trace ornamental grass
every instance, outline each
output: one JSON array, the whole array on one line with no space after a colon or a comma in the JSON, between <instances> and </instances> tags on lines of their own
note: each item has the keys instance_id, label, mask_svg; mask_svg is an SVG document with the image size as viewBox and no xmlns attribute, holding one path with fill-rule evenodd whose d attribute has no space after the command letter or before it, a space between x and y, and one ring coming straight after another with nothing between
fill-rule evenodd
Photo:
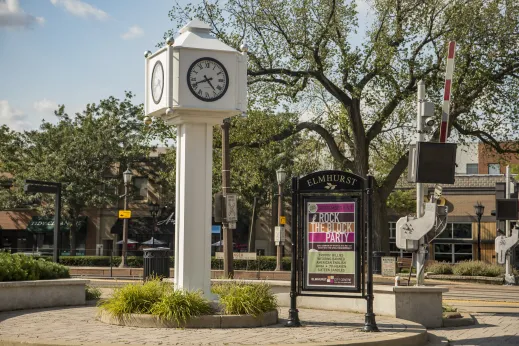
<instances>
[{"instance_id":1,"label":"ornamental grass","mask_svg":"<svg viewBox=\"0 0 519 346\"><path fill-rule=\"evenodd\" d=\"M276 298L272 292L270 285L264 283L256 284L246 284L233 282L215 285L212 288L212 292L220 297L219 301L223 312L226 314L248 314L256 317L264 313L277 309L277 303Z\"/></svg>"},{"instance_id":2,"label":"ornamental grass","mask_svg":"<svg viewBox=\"0 0 519 346\"><path fill-rule=\"evenodd\" d=\"M115 290L113 296L99 304L99 308L116 317L123 318L129 314L148 314L156 316L163 320L173 321L180 325L184 324L191 318L211 313L212 309L209 301L204 298L200 292L191 292L179 290L174 290L170 283L162 282L158 278L146 281L143 285L130 284Z\"/></svg>"}]
</instances>

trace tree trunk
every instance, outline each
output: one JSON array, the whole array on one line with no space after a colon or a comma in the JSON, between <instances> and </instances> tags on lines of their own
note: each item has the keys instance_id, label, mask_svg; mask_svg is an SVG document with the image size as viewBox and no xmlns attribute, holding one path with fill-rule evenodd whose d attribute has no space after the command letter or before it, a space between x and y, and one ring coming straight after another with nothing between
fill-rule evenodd
<instances>
[{"instance_id":1,"label":"tree trunk","mask_svg":"<svg viewBox=\"0 0 519 346\"><path fill-rule=\"evenodd\" d=\"M256 231L255 231L257 215L257 197L254 197L254 198L251 221L250 228L248 244L248 251L251 252L255 252L255 239Z\"/></svg>"},{"instance_id":2,"label":"tree trunk","mask_svg":"<svg viewBox=\"0 0 519 346\"><path fill-rule=\"evenodd\" d=\"M376 187L373 196L373 211L374 209L373 218L374 237L373 248L374 251L381 251L388 255L389 255L389 228L387 212L387 204L386 206L387 199L383 199L380 195L380 192Z\"/></svg>"}]
</instances>

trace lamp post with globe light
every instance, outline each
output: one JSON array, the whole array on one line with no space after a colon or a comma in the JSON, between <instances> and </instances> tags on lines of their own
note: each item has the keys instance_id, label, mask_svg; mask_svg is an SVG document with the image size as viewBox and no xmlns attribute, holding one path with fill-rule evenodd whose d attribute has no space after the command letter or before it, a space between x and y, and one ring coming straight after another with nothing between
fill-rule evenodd
<instances>
[{"instance_id":1,"label":"lamp post with globe light","mask_svg":"<svg viewBox=\"0 0 519 346\"><path fill-rule=\"evenodd\" d=\"M128 220L126 217L123 221L123 234L122 255L120 267L123 268L127 268L127 258L128 236ZM131 183L132 177L132 173L128 167L127 170L123 172L123 178L125 190L124 199L124 210L128 210L128 190Z\"/></svg>"},{"instance_id":2,"label":"lamp post with globe light","mask_svg":"<svg viewBox=\"0 0 519 346\"><path fill-rule=\"evenodd\" d=\"M282 186L285 181L287 173L281 166L276 172L277 181L278 185L278 223L279 231L284 233L284 227L281 223L281 216L283 216L283 190ZM282 249L284 245L284 235L279 234L279 240L277 246L276 267L276 271L281 271L282 253Z\"/></svg>"}]
</instances>

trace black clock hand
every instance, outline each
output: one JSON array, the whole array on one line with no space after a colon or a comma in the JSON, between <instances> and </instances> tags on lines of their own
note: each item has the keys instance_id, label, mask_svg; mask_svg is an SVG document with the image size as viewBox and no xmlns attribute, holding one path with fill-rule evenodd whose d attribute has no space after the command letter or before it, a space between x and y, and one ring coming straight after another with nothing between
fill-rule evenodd
<instances>
[{"instance_id":1,"label":"black clock hand","mask_svg":"<svg viewBox=\"0 0 519 346\"><path fill-rule=\"evenodd\" d=\"M205 80L206 80L213 90L215 90L215 89L211 82L210 83L210 79L207 78L205 74L204 76Z\"/></svg>"},{"instance_id":2,"label":"black clock hand","mask_svg":"<svg viewBox=\"0 0 519 346\"><path fill-rule=\"evenodd\" d=\"M193 86L200 84L198 83L208 82L213 79L212 77L208 79L204 79L200 81L194 83Z\"/></svg>"}]
</instances>

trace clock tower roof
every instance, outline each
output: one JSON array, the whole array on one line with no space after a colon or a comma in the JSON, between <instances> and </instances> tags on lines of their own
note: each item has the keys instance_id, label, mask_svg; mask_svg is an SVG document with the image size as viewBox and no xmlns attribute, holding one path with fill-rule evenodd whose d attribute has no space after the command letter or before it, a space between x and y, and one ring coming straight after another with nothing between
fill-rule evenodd
<instances>
[{"instance_id":1,"label":"clock tower roof","mask_svg":"<svg viewBox=\"0 0 519 346\"><path fill-rule=\"evenodd\" d=\"M224 51L238 53L237 50L227 45L210 34L212 29L210 25L197 19L196 18L180 29L180 36L176 38L173 47L176 48L186 48L219 51Z\"/></svg>"},{"instance_id":2,"label":"clock tower roof","mask_svg":"<svg viewBox=\"0 0 519 346\"><path fill-rule=\"evenodd\" d=\"M181 34L188 31L195 32L197 31L202 32L207 32L209 33L212 29L210 25L197 19L194 19L187 24L179 30Z\"/></svg>"}]
</instances>

